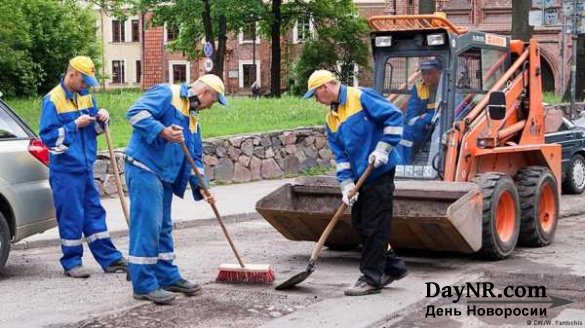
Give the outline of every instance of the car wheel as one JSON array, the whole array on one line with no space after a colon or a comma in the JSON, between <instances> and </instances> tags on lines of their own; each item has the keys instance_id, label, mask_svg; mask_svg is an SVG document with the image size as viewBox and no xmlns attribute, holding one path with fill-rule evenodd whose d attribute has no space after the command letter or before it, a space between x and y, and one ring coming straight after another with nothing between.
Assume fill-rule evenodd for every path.
<instances>
[{"instance_id":1,"label":"car wheel","mask_svg":"<svg viewBox=\"0 0 585 328\"><path fill-rule=\"evenodd\" d=\"M4 216L0 212L0 273L2 270L7 260L10 249L10 232L8 224Z\"/></svg>"},{"instance_id":2,"label":"car wheel","mask_svg":"<svg viewBox=\"0 0 585 328\"><path fill-rule=\"evenodd\" d=\"M570 165L563 183L563 189L565 193L572 194L581 194L585 189L585 159L581 154L576 154L572 157Z\"/></svg>"}]
</instances>

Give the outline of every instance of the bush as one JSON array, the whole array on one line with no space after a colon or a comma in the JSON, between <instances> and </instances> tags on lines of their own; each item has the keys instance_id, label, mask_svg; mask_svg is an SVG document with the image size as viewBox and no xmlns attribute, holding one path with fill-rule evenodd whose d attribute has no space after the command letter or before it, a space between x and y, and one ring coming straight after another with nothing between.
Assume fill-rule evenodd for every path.
<instances>
[{"instance_id":1,"label":"bush","mask_svg":"<svg viewBox=\"0 0 585 328\"><path fill-rule=\"evenodd\" d=\"M86 55L96 59L98 52L98 41L96 33L95 19L90 9L82 7L72 0L59 1L55 0L0 0L0 60L0 90L5 94L10 96L30 95L47 92L57 83L67 67L68 60L76 55Z\"/></svg>"}]
</instances>

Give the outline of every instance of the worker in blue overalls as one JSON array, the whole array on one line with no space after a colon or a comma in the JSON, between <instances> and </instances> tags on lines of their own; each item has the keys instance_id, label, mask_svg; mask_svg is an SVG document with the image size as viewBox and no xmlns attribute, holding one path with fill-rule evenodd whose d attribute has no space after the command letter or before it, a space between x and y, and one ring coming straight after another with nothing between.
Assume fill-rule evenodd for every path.
<instances>
[{"instance_id":1,"label":"worker in blue overalls","mask_svg":"<svg viewBox=\"0 0 585 328\"><path fill-rule=\"evenodd\" d=\"M326 119L327 134L330 147L335 157L337 173L337 179L340 183L344 203L351 207L352 224L358 233L363 247L360 268L362 274L354 285L345 291L345 295L358 296L379 293L382 288L395 280L402 279L408 272L403 261L395 256L388 246L392 221L392 206L395 166L399 161L399 155L393 150L400 141L402 134L402 111L372 89L350 87L342 84L332 72L325 70L317 70L308 79L308 90L304 98L315 97L317 101L331 107ZM358 193L349 199L349 194L355 187L355 183L371 163L375 168Z\"/></svg>"},{"instance_id":2,"label":"worker in blue overalls","mask_svg":"<svg viewBox=\"0 0 585 328\"><path fill-rule=\"evenodd\" d=\"M155 86L133 104L127 113L127 118L134 129L126 153L126 178L130 199L130 223L129 269L135 299L150 300L156 304L165 304L173 301L177 292L190 296L196 294L201 288L198 284L190 282L182 278L177 267L172 263L175 257L172 233L171 205L173 194L182 198L189 181L196 200L204 199L210 203L215 203L213 193L206 194L202 192L201 188L209 189L208 182L204 175L202 159L203 150L198 117L199 111L210 107L216 102L227 106L227 101L224 94L224 84L218 76L211 74L202 76L190 86L186 84L178 85L161 84ZM203 174L202 185L200 185L181 148L183 141L191 153L199 171Z\"/></svg>"},{"instance_id":3,"label":"worker in blue overalls","mask_svg":"<svg viewBox=\"0 0 585 328\"><path fill-rule=\"evenodd\" d=\"M67 276L75 278L86 278L91 275L82 265L83 248L82 243L82 232L85 237L91 251L103 270L108 273L127 271L127 262L111 241L105 221L106 213L100 203L100 196L94 183L93 166L96 159L97 145L97 135L103 132L103 124L107 124L109 116L105 109L98 109L95 100L89 92L87 88L99 85L95 76L95 65L89 57L78 56L70 60L68 69L60 83L43 98L40 122L40 136L50 151L49 179L55 205L63 255L61 262Z\"/></svg>"},{"instance_id":4,"label":"worker in blue overalls","mask_svg":"<svg viewBox=\"0 0 585 328\"><path fill-rule=\"evenodd\" d=\"M404 129L402 139L397 148L402 160L401 164L409 164L413 161L414 152L421 147L422 147L432 132L436 111L436 103L435 105L436 95L442 72L442 66L440 61L436 59L431 59L422 62L420 66L420 70L422 77L422 81L417 82L412 89L404 121Z\"/></svg>"}]
</instances>

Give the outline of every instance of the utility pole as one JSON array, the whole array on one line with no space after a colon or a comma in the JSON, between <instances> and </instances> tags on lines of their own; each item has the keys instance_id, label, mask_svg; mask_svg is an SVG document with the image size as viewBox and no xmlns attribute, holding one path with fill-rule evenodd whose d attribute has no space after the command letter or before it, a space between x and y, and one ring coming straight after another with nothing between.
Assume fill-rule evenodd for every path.
<instances>
[{"instance_id":1,"label":"utility pole","mask_svg":"<svg viewBox=\"0 0 585 328\"><path fill-rule=\"evenodd\" d=\"M572 48L571 71L571 97L570 101L571 111L571 116L576 117L575 99L576 97L576 75L577 53L578 40L577 33L577 0L573 0L573 27L571 41L572 39Z\"/></svg>"}]
</instances>

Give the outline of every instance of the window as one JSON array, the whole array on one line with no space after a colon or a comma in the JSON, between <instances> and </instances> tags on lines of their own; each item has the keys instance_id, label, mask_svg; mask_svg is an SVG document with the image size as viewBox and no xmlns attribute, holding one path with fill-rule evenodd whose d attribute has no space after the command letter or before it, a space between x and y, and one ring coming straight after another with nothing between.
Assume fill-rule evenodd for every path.
<instances>
[{"instance_id":1,"label":"window","mask_svg":"<svg viewBox=\"0 0 585 328\"><path fill-rule=\"evenodd\" d=\"M125 83L125 74L124 61L120 60L115 60L113 61L112 62L112 83L117 84L121 84Z\"/></svg>"},{"instance_id":2,"label":"window","mask_svg":"<svg viewBox=\"0 0 585 328\"><path fill-rule=\"evenodd\" d=\"M168 63L168 83L176 84L185 82L189 83L191 80L190 75L191 65L189 61L185 60L170 60Z\"/></svg>"},{"instance_id":3,"label":"window","mask_svg":"<svg viewBox=\"0 0 585 328\"><path fill-rule=\"evenodd\" d=\"M259 34L257 28L258 28L256 23L250 23L243 27L239 36L239 42L242 43L246 43L244 42L250 43L254 40L254 36L256 39L256 43L259 43Z\"/></svg>"},{"instance_id":4,"label":"window","mask_svg":"<svg viewBox=\"0 0 585 328\"><path fill-rule=\"evenodd\" d=\"M179 34L179 28L175 26L167 26L166 28L166 32L165 37L166 35L166 41L164 42L170 42L176 40Z\"/></svg>"},{"instance_id":5,"label":"window","mask_svg":"<svg viewBox=\"0 0 585 328\"><path fill-rule=\"evenodd\" d=\"M132 42L139 42L140 40L140 29L139 20L133 20L131 21L132 27Z\"/></svg>"},{"instance_id":6,"label":"window","mask_svg":"<svg viewBox=\"0 0 585 328\"><path fill-rule=\"evenodd\" d=\"M30 137L27 133L12 116L8 113L9 109L5 108L3 103L0 101L0 139L26 138Z\"/></svg>"},{"instance_id":7,"label":"window","mask_svg":"<svg viewBox=\"0 0 585 328\"><path fill-rule=\"evenodd\" d=\"M112 21L112 42L117 43L121 42L125 42L125 21L113 20Z\"/></svg>"},{"instance_id":8,"label":"window","mask_svg":"<svg viewBox=\"0 0 585 328\"><path fill-rule=\"evenodd\" d=\"M358 71L358 66L353 63L348 63L338 62L337 65L337 69L340 73L340 80L345 84L351 86L357 87L358 85L358 81L357 77Z\"/></svg>"},{"instance_id":9,"label":"window","mask_svg":"<svg viewBox=\"0 0 585 328\"><path fill-rule=\"evenodd\" d=\"M396 166L396 176L421 179L435 179L438 172L434 169L435 161L441 153L440 142L442 120L444 116L440 115L441 111L438 104L441 104L445 81L444 76L439 72L432 72L433 76L438 78L438 83L433 90L429 88L427 97L428 101L424 103L418 101L414 102L409 101L417 82L424 78L419 69L421 63L431 59L436 59L443 62L440 57L416 56L409 57L390 57L386 59L383 76L382 94L391 102L403 110L405 131L409 130L410 139L405 138L405 133L401 144L405 151L410 148L408 158L403 158L401 164ZM417 125L417 120L424 115L429 124ZM417 134L417 138L411 138Z\"/></svg>"},{"instance_id":10,"label":"window","mask_svg":"<svg viewBox=\"0 0 585 328\"><path fill-rule=\"evenodd\" d=\"M472 48L458 55L458 59L456 83L455 111L455 119L459 120L464 118L478 103L482 99L484 94L499 80L506 70L506 66L507 52L498 50Z\"/></svg>"},{"instance_id":11,"label":"window","mask_svg":"<svg viewBox=\"0 0 585 328\"><path fill-rule=\"evenodd\" d=\"M252 60L239 60L239 88L249 88L256 80L260 81L260 72L261 68L260 65L260 60L256 60L255 65L253 64Z\"/></svg>"},{"instance_id":12,"label":"window","mask_svg":"<svg viewBox=\"0 0 585 328\"><path fill-rule=\"evenodd\" d=\"M307 15L307 16L300 17L297 21L293 30L293 42L296 43L304 42L313 36L314 29L311 17Z\"/></svg>"},{"instance_id":13,"label":"window","mask_svg":"<svg viewBox=\"0 0 585 328\"><path fill-rule=\"evenodd\" d=\"M243 67L243 79L244 87L251 87L251 86L255 81L254 75L255 75L254 65L252 64L244 64Z\"/></svg>"},{"instance_id":14,"label":"window","mask_svg":"<svg viewBox=\"0 0 585 328\"><path fill-rule=\"evenodd\" d=\"M172 82L173 84L182 83L187 81L187 68L185 64L173 64L172 67Z\"/></svg>"},{"instance_id":15,"label":"window","mask_svg":"<svg viewBox=\"0 0 585 328\"><path fill-rule=\"evenodd\" d=\"M136 62L136 83L140 83L141 81L141 73L142 75L141 68L141 62L142 61L138 60Z\"/></svg>"}]
</instances>

